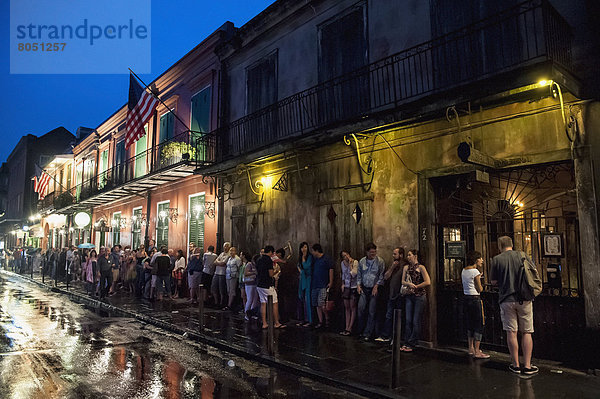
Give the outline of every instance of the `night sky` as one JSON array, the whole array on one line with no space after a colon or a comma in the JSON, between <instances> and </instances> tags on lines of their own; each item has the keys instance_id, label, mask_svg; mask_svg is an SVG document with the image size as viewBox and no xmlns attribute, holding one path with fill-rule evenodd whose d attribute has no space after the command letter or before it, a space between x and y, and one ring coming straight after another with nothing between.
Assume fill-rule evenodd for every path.
<instances>
[{"instance_id":1,"label":"night sky","mask_svg":"<svg viewBox=\"0 0 600 399\"><path fill-rule=\"evenodd\" d=\"M0 104L1 133L0 162L4 162L22 135L28 134L41 135L59 126L63 126L74 134L79 126L95 128L127 101L129 78L127 69L121 74L106 75L28 75L10 74L9 61L9 35L10 9L8 0L2 0L0 6L0 25L2 29L0 36L0 86L2 93ZM163 72L229 19L238 28L266 8L274 0L221 0L216 2L205 0L179 0L175 2L164 0L152 0L151 73L139 75L144 81L149 82Z\"/></svg>"}]
</instances>

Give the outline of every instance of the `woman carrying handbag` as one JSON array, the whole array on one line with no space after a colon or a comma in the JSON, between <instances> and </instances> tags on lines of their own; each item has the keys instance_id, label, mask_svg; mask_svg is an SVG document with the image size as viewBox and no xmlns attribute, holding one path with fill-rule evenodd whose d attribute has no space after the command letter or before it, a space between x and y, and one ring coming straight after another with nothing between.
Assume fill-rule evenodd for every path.
<instances>
[{"instance_id":1,"label":"woman carrying handbag","mask_svg":"<svg viewBox=\"0 0 600 399\"><path fill-rule=\"evenodd\" d=\"M408 264L403 269L401 292L405 291L405 343L400 349L405 352L412 352L417 345L420 334L421 320L422 314L426 304L426 294L425 287L430 286L430 278L425 267L418 261L419 252L415 249L409 251L407 256Z\"/></svg>"}]
</instances>

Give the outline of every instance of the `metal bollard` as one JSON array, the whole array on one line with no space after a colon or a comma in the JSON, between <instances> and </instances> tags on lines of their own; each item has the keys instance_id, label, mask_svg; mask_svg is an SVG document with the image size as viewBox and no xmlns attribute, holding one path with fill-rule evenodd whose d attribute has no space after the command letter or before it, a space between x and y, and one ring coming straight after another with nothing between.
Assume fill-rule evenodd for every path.
<instances>
[{"instance_id":1,"label":"metal bollard","mask_svg":"<svg viewBox=\"0 0 600 399\"><path fill-rule=\"evenodd\" d=\"M393 334L392 357L391 383L390 386L392 390L398 387L398 381L400 376L401 366L400 358L401 356L401 337L402 313L401 309L394 309L394 327Z\"/></svg>"},{"instance_id":2,"label":"metal bollard","mask_svg":"<svg viewBox=\"0 0 600 399\"><path fill-rule=\"evenodd\" d=\"M203 284L199 284L199 296L198 300L199 304L198 307L199 329L201 331L203 330L204 318L204 307L205 293L205 289Z\"/></svg>"},{"instance_id":3,"label":"metal bollard","mask_svg":"<svg viewBox=\"0 0 600 399\"><path fill-rule=\"evenodd\" d=\"M54 271L55 283L55 287L58 287L58 266L57 266L55 261L53 265L54 267Z\"/></svg>"},{"instance_id":4,"label":"metal bollard","mask_svg":"<svg viewBox=\"0 0 600 399\"><path fill-rule=\"evenodd\" d=\"M47 264L47 262L45 261L43 261L41 270L42 278L42 282L44 285L45 281L44 281L45 279L45 271Z\"/></svg>"},{"instance_id":5,"label":"metal bollard","mask_svg":"<svg viewBox=\"0 0 600 399\"><path fill-rule=\"evenodd\" d=\"M267 310L266 308L267 315L267 322L268 326L267 333L267 350L270 356L274 354L274 323L273 308L274 304L272 295L268 295L267 300Z\"/></svg>"}]
</instances>

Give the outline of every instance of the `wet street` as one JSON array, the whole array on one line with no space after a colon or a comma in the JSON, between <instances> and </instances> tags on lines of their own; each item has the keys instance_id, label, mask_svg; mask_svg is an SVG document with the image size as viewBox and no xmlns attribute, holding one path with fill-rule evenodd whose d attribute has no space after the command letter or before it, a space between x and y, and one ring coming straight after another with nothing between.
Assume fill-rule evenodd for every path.
<instances>
[{"instance_id":1,"label":"wet street","mask_svg":"<svg viewBox=\"0 0 600 399\"><path fill-rule=\"evenodd\" d=\"M97 312L74 303L59 295L42 291L32 285L3 277L0 280L0 398L206 398L296 397L303 398L350 398L358 396L303 378L254 363L181 338L135 320Z\"/></svg>"}]
</instances>

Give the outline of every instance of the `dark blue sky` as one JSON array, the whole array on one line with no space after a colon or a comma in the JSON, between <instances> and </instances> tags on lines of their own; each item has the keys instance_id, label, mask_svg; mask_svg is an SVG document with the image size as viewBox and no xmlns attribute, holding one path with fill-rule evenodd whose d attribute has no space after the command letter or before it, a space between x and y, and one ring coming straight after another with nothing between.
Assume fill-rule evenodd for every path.
<instances>
[{"instance_id":1,"label":"dark blue sky","mask_svg":"<svg viewBox=\"0 0 600 399\"><path fill-rule=\"evenodd\" d=\"M0 36L0 86L2 93L0 104L1 131L0 162L4 162L20 138L27 134L40 135L62 125L74 134L78 126L96 127L127 101L129 77L126 71L118 75L9 75L9 0L1 0L0 24L2 28ZM239 27L263 10L275 0L222 0L218 1L198 0L152 0L152 55L152 73L140 75L147 83L160 74L228 20Z\"/></svg>"}]
</instances>

